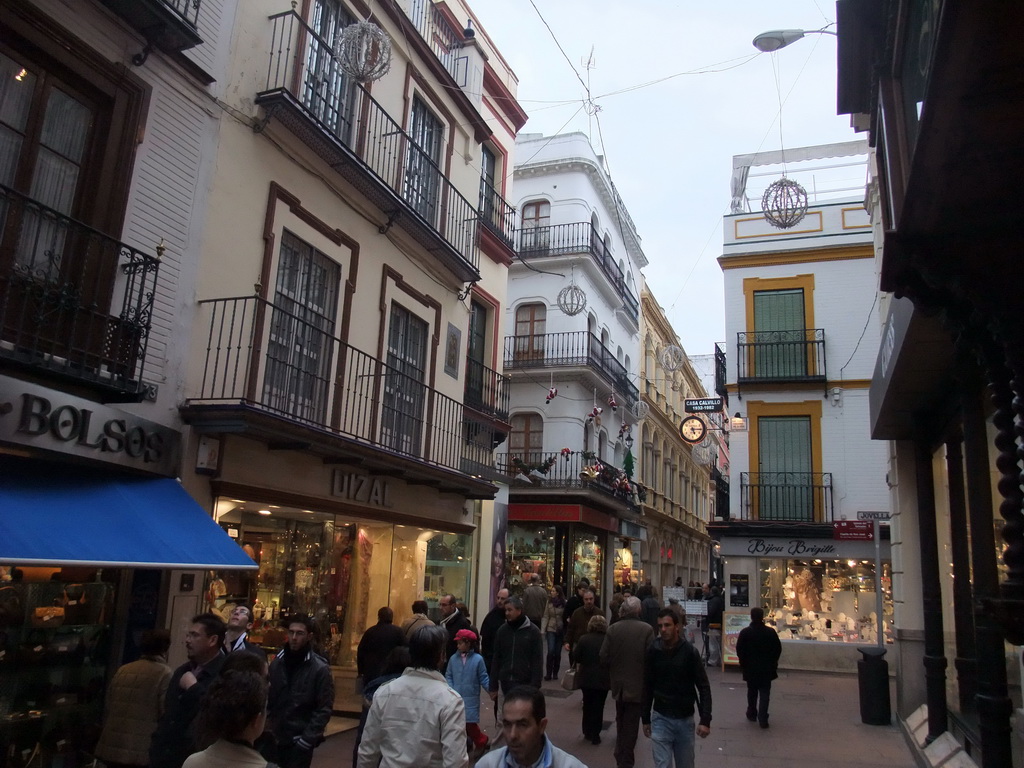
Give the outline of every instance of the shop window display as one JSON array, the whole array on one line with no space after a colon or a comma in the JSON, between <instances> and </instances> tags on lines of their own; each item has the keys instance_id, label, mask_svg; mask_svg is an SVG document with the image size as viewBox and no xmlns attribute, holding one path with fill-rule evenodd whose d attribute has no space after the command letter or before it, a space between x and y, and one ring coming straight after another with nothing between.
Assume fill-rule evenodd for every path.
<instances>
[{"instance_id":1,"label":"shop window display","mask_svg":"<svg viewBox=\"0 0 1024 768\"><path fill-rule=\"evenodd\" d=\"M641 543L638 539L618 538L616 544L614 566L613 572L614 586L619 588L643 583L644 575L641 565L641 556L640 551Z\"/></svg>"},{"instance_id":2,"label":"shop window display","mask_svg":"<svg viewBox=\"0 0 1024 768\"><path fill-rule=\"evenodd\" d=\"M537 573L541 576L541 585L550 588L555 571L556 531L554 526L514 524L508 525L508 550L509 588L512 593L520 593L526 586L525 578L528 574Z\"/></svg>"},{"instance_id":3,"label":"shop window display","mask_svg":"<svg viewBox=\"0 0 1024 768\"><path fill-rule=\"evenodd\" d=\"M581 579L586 578L592 584L601 584L602 557L602 548L599 543L599 538L597 534L577 530L573 538L573 583L579 583Z\"/></svg>"},{"instance_id":4,"label":"shop window display","mask_svg":"<svg viewBox=\"0 0 1024 768\"><path fill-rule=\"evenodd\" d=\"M774 627L782 639L794 639L865 644L876 644L878 620L874 562L869 560L797 560L761 559L759 565L761 603L766 615L766 623ZM893 610L890 563L884 561L881 584L883 597L883 627L885 642L893 643L892 628Z\"/></svg>"},{"instance_id":5,"label":"shop window display","mask_svg":"<svg viewBox=\"0 0 1024 768\"><path fill-rule=\"evenodd\" d=\"M54 568L5 566L0 569L0 752L4 765L29 764L43 768L78 764L79 754L93 749L96 734L90 725L102 720L107 667L110 662L110 629L115 589L105 578L116 579L117 573Z\"/></svg>"}]
</instances>

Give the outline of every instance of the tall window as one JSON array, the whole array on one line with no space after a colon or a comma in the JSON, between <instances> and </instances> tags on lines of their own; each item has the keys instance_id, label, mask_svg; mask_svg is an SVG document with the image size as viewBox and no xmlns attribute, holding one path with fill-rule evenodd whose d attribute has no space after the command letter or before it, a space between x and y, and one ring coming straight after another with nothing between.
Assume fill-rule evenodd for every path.
<instances>
[{"instance_id":1,"label":"tall window","mask_svg":"<svg viewBox=\"0 0 1024 768\"><path fill-rule=\"evenodd\" d=\"M343 29L356 21L337 0L315 0L311 12L310 25L322 41L310 44L306 55L307 60L302 87L302 99L304 104L328 131L349 145L352 141L352 127L355 116L355 102L357 91L354 84L341 70L333 53L334 46Z\"/></svg>"},{"instance_id":2,"label":"tall window","mask_svg":"<svg viewBox=\"0 0 1024 768\"><path fill-rule=\"evenodd\" d=\"M758 518L764 520L786 520L813 521L812 429L810 416L760 416L758 420L758 452L757 500Z\"/></svg>"},{"instance_id":3,"label":"tall window","mask_svg":"<svg viewBox=\"0 0 1024 768\"><path fill-rule=\"evenodd\" d=\"M539 414L531 413L521 413L513 416L511 420L512 429L509 439L509 449L511 454L518 457L526 463L536 464L542 461L541 454L543 447L543 420Z\"/></svg>"},{"instance_id":4,"label":"tall window","mask_svg":"<svg viewBox=\"0 0 1024 768\"><path fill-rule=\"evenodd\" d=\"M517 308L516 313L515 338L515 360L543 360L545 356L545 347L546 307L542 304L525 304Z\"/></svg>"},{"instance_id":5,"label":"tall window","mask_svg":"<svg viewBox=\"0 0 1024 768\"><path fill-rule=\"evenodd\" d=\"M421 99L414 97L411 115L410 136L411 140L408 152L405 177L405 199L414 209L429 222L436 226L439 198L439 189L441 173L439 169L443 142L443 126L440 120L432 114Z\"/></svg>"},{"instance_id":6,"label":"tall window","mask_svg":"<svg viewBox=\"0 0 1024 768\"><path fill-rule=\"evenodd\" d=\"M550 243L550 203L544 200L527 202L523 205L522 216L521 250L527 251L546 250Z\"/></svg>"},{"instance_id":7,"label":"tall window","mask_svg":"<svg viewBox=\"0 0 1024 768\"><path fill-rule=\"evenodd\" d=\"M411 455L420 455L426 393L426 363L428 324L397 303L392 303L389 326L386 378L382 419L382 442L391 449Z\"/></svg>"},{"instance_id":8,"label":"tall window","mask_svg":"<svg viewBox=\"0 0 1024 768\"><path fill-rule=\"evenodd\" d=\"M335 345L334 336L341 266L286 230L282 237L274 305L272 309L264 385L264 402L269 407L299 419L320 423L325 421L331 385Z\"/></svg>"},{"instance_id":9,"label":"tall window","mask_svg":"<svg viewBox=\"0 0 1024 768\"><path fill-rule=\"evenodd\" d=\"M498 208L498 193L496 187L496 173L497 161L495 153L485 145L481 145L481 169L479 210L484 220L495 224L499 224L495 217L502 215Z\"/></svg>"},{"instance_id":10,"label":"tall window","mask_svg":"<svg viewBox=\"0 0 1024 768\"><path fill-rule=\"evenodd\" d=\"M755 347L754 360L756 376L760 378L782 378L805 375L807 371L807 353L803 288L794 288L783 290L754 292L753 303L754 311Z\"/></svg>"},{"instance_id":11,"label":"tall window","mask_svg":"<svg viewBox=\"0 0 1024 768\"><path fill-rule=\"evenodd\" d=\"M98 127L99 109L86 94L25 59L16 59L0 53L0 183L17 190L63 216L80 218L79 201L91 181L87 162ZM55 282L72 254L64 253L70 226L62 219L35 208L26 208L17 225L9 227L8 237L17 229L17 244L9 244L14 266L34 278Z\"/></svg>"},{"instance_id":12,"label":"tall window","mask_svg":"<svg viewBox=\"0 0 1024 768\"><path fill-rule=\"evenodd\" d=\"M485 387L489 385L485 380L485 361L488 321L487 307L477 300L472 300L471 305L467 352L467 364L465 392L470 403L483 404L493 399L493 393L485 399Z\"/></svg>"}]
</instances>

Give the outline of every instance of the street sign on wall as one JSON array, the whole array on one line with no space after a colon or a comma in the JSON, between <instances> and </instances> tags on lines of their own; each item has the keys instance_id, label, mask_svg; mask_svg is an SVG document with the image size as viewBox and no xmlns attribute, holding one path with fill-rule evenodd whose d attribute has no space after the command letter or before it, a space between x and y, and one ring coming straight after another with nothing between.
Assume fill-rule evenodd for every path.
<instances>
[{"instance_id":1,"label":"street sign on wall","mask_svg":"<svg viewBox=\"0 0 1024 768\"><path fill-rule=\"evenodd\" d=\"M873 540L873 534L874 524L870 521L845 521L836 521L833 523L834 529L833 537L837 540L846 541L869 541Z\"/></svg>"},{"instance_id":2,"label":"street sign on wall","mask_svg":"<svg viewBox=\"0 0 1024 768\"><path fill-rule=\"evenodd\" d=\"M890 520L890 513L887 511L858 511L857 516L858 520L864 521L877 520Z\"/></svg>"},{"instance_id":3,"label":"street sign on wall","mask_svg":"<svg viewBox=\"0 0 1024 768\"><path fill-rule=\"evenodd\" d=\"M713 398L684 399L684 409L686 413L712 413L722 411L723 405L723 400L720 396Z\"/></svg>"}]
</instances>

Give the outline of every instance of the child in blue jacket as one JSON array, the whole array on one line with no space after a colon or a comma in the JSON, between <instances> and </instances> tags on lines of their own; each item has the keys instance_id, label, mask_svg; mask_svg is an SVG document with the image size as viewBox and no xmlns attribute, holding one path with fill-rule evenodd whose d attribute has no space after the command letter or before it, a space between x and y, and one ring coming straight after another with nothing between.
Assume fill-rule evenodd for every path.
<instances>
[{"instance_id":1,"label":"child in blue jacket","mask_svg":"<svg viewBox=\"0 0 1024 768\"><path fill-rule=\"evenodd\" d=\"M488 738L480 729L480 691L489 689L489 677L482 656L476 652L477 636L472 630L462 629L455 634L456 654L448 660L445 676L449 686L461 695L464 701L467 735L476 750L485 751L490 743Z\"/></svg>"}]
</instances>

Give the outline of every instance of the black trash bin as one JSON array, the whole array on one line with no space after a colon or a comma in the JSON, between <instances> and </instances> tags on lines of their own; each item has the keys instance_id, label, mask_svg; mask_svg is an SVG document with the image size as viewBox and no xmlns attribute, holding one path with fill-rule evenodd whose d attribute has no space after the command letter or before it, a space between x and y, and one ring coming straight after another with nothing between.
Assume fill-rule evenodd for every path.
<instances>
[{"instance_id":1,"label":"black trash bin","mask_svg":"<svg viewBox=\"0 0 1024 768\"><path fill-rule=\"evenodd\" d=\"M889 688L888 665L884 658L887 649L875 646L857 648L863 657L858 663L858 676L861 718L863 723L875 725L891 725L891 713Z\"/></svg>"}]
</instances>

